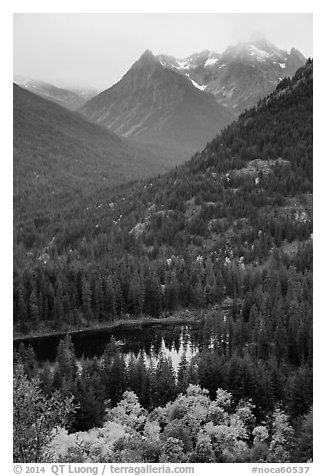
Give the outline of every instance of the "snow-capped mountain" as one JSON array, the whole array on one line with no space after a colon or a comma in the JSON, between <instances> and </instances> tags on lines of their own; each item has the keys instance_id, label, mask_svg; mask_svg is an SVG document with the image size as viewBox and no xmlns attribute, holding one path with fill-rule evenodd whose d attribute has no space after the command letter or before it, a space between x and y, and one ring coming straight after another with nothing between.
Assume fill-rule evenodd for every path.
<instances>
[{"instance_id":1,"label":"snow-capped mountain","mask_svg":"<svg viewBox=\"0 0 326 476\"><path fill-rule=\"evenodd\" d=\"M162 66L169 67L176 70L178 72L194 71L198 68L203 68L211 66L215 64L220 59L221 55L214 52L207 50L201 51L203 52L193 54L185 59L177 59L171 56L161 54L156 56L157 60L161 63Z\"/></svg>"},{"instance_id":2,"label":"snow-capped mountain","mask_svg":"<svg viewBox=\"0 0 326 476\"><path fill-rule=\"evenodd\" d=\"M293 49L289 52L280 49L260 35L255 34L248 42L229 47L221 54L206 50L183 59L162 54L154 56L148 49L132 66L119 82L93 98L78 110L89 119L99 123L121 136L135 138L139 141L180 148L184 151L195 151L200 149L239 114L257 103L259 99L268 95L284 77L292 76L298 68L304 65L306 58L297 50Z\"/></svg>"},{"instance_id":3,"label":"snow-capped mountain","mask_svg":"<svg viewBox=\"0 0 326 476\"><path fill-rule=\"evenodd\" d=\"M292 76L298 68L304 65L305 57L297 50L293 48L288 52L278 48L261 35L256 33L251 37L249 42L228 47L221 55L207 50L192 55L185 59L176 59L170 56L160 55L156 57L162 66L170 68L188 78L194 86L203 91L212 93L215 97L217 102L232 110L237 114L256 104L259 99L269 94L284 77Z\"/></svg>"},{"instance_id":4,"label":"snow-capped mountain","mask_svg":"<svg viewBox=\"0 0 326 476\"><path fill-rule=\"evenodd\" d=\"M213 95L200 91L201 87L187 73L187 65L179 62L175 58L159 56L155 57L150 51L146 51L132 66L119 82L89 101L80 109L81 113L91 120L100 123L121 136L134 138L142 142L153 143L192 152L199 150L225 126L231 122L235 117L234 113L216 102ZM196 63L200 59L194 57L192 63L189 59L189 65ZM181 69L185 72L180 74Z\"/></svg>"}]
</instances>

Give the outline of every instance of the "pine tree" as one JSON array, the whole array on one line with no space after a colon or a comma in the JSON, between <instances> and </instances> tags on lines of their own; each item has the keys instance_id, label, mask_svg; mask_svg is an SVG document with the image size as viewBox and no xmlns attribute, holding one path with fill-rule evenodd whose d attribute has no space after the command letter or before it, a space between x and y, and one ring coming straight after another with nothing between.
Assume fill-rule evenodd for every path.
<instances>
[{"instance_id":1,"label":"pine tree","mask_svg":"<svg viewBox=\"0 0 326 476\"><path fill-rule=\"evenodd\" d=\"M70 334L66 334L65 340L61 340L58 346L56 362L54 374L54 383L56 387L62 390L63 394L67 395L75 392L76 387L77 371L77 367L75 354Z\"/></svg>"},{"instance_id":2,"label":"pine tree","mask_svg":"<svg viewBox=\"0 0 326 476\"><path fill-rule=\"evenodd\" d=\"M177 378L177 392L180 393L184 393L187 388L190 382L189 379L189 369L187 357L185 352L181 355L181 359L178 365Z\"/></svg>"},{"instance_id":3,"label":"pine tree","mask_svg":"<svg viewBox=\"0 0 326 476\"><path fill-rule=\"evenodd\" d=\"M165 405L168 401L176 395L176 388L175 373L172 364L171 357L167 358L161 353L158 360L157 367L155 373L154 382L155 388L154 386L153 402L154 406L161 406Z\"/></svg>"},{"instance_id":4,"label":"pine tree","mask_svg":"<svg viewBox=\"0 0 326 476\"><path fill-rule=\"evenodd\" d=\"M85 277L83 277L82 282L82 307L83 313L86 319L88 324L89 324L92 317L91 302L91 289L89 284Z\"/></svg>"}]
</instances>

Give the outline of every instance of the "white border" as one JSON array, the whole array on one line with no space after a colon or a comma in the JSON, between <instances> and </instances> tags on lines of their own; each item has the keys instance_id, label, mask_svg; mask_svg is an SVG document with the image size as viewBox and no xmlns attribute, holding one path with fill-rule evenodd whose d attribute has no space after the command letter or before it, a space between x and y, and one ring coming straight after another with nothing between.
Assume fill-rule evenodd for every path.
<instances>
[{"instance_id":1,"label":"white border","mask_svg":"<svg viewBox=\"0 0 326 476\"><path fill-rule=\"evenodd\" d=\"M37 1L21 1L7 2L1 8L0 24L2 70L0 75L1 85L1 116L2 146L1 163L2 181L0 202L1 208L2 227L0 248L2 252L1 292L2 314L1 312L3 335L1 345L1 364L2 396L1 402L2 414L2 425L1 460L9 470L4 469L3 474L12 474L12 406L11 389L12 367L11 363L12 343L12 250L12 223L12 16L13 12L26 13L40 12L50 13L207 13L314 13L314 197L314 314L314 355L315 359L314 412L315 437L314 442L314 462L309 474L323 474L325 470L323 465L325 418L325 389L323 383L325 372L324 368L325 356L323 350L325 338L324 296L325 294L323 276L325 272L324 222L325 212L322 204L326 203L324 193L326 176L325 171L325 142L322 138L325 134L325 113L326 77L324 73L325 56L324 52L326 43L324 35L326 20L321 2L286 1L260 2L228 2L218 5L214 2L198 2L194 5L184 2L180 2L168 0L161 4L147 1L125 2L121 4L102 1L82 2L71 2L59 0L54 3ZM222 474L249 474L251 465L220 465L218 469L213 465L200 465L200 470L196 474L215 474L217 470Z\"/></svg>"}]
</instances>

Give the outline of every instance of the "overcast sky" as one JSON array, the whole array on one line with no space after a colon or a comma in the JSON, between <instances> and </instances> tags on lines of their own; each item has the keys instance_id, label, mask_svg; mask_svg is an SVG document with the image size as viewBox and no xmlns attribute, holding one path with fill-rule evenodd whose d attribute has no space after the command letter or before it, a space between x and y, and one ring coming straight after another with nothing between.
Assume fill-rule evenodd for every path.
<instances>
[{"instance_id":1,"label":"overcast sky","mask_svg":"<svg viewBox=\"0 0 326 476\"><path fill-rule=\"evenodd\" d=\"M14 15L14 73L51 82L59 86L78 87L95 87L102 90L116 83L146 49L152 50L154 54L164 53L183 58L193 53L207 49L222 53L229 45L248 40L253 31L258 31L280 48L288 49L294 46L300 50L306 57L313 56L312 45L312 14L302 13L222 14L212 13L178 14L174 13L168 14L80 14L29 13Z\"/></svg>"}]
</instances>

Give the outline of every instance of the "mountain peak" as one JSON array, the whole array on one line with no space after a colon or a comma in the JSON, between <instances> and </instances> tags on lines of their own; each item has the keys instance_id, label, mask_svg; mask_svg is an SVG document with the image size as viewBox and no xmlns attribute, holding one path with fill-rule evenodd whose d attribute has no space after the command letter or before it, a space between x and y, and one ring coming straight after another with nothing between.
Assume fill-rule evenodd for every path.
<instances>
[{"instance_id":1,"label":"mountain peak","mask_svg":"<svg viewBox=\"0 0 326 476\"><path fill-rule=\"evenodd\" d=\"M147 51L146 49L142 55L141 55L140 59L143 60L145 59L146 60L148 59L153 60L155 59L154 55L151 50L147 49Z\"/></svg>"},{"instance_id":2,"label":"mountain peak","mask_svg":"<svg viewBox=\"0 0 326 476\"><path fill-rule=\"evenodd\" d=\"M126 74L128 74L131 72L134 74L135 71L138 72L144 69L152 69L153 65L157 62L153 53L148 49L143 52L143 54L135 62L130 69Z\"/></svg>"},{"instance_id":3,"label":"mountain peak","mask_svg":"<svg viewBox=\"0 0 326 476\"><path fill-rule=\"evenodd\" d=\"M302 60L305 60L306 59L302 53L297 49L293 47L292 47L290 51L290 57L294 57L294 56L298 57Z\"/></svg>"},{"instance_id":4,"label":"mountain peak","mask_svg":"<svg viewBox=\"0 0 326 476\"><path fill-rule=\"evenodd\" d=\"M147 49L148 50L145 50L138 60L134 63L133 68L137 68L150 67L155 63L157 62L154 55L151 50Z\"/></svg>"}]
</instances>

